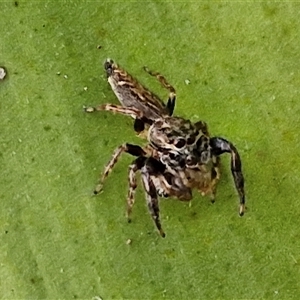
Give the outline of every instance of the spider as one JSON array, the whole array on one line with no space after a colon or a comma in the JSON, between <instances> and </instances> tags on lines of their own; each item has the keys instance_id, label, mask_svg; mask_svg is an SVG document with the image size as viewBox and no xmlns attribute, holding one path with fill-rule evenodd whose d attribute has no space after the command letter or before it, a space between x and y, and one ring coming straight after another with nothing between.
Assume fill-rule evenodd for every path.
<instances>
[{"instance_id":1,"label":"spider","mask_svg":"<svg viewBox=\"0 0 300 300\"><path fill-rule=\"evenodd\" d=\"M184 201L192 200L192 189L196 188L204 195L210 195L211 201L214 202L216 193L216 186L220 176L220 155L227 152L231 154L231 169L235 184L240 200L240 206L239 213L241 217L244 213L245 207L244 181L239 153L232 143L221 137L210 137L208 131L206 123L201 121L195 123L179 117L172 116L175 106L176 94L174 89L161 74L151 71L144 66L145 71L151 75L157 77L161 84L170 91L167 104L143 86L130 75L111 60L107 59L104 65L110 85L122 105L105 104L94 107L84 107L87 113L104 110L131 116L135 119L134 128L137 133L141 133L146 127L148 144L145 148L127 143L120 146L116 149L111 159L108 163L94 191L96 195L102 190L103 182L113 168L121 154L125 152L137 157L129 167L129 172L128 176L129 186L127 201L127 217L129 222L134 200L134 193L137 186L136 174L139 170L145 191L147 205L153 220L161 236L165 236L159 217L158 196L167 197L174 197Z\"/></svg>"}]
</instances>

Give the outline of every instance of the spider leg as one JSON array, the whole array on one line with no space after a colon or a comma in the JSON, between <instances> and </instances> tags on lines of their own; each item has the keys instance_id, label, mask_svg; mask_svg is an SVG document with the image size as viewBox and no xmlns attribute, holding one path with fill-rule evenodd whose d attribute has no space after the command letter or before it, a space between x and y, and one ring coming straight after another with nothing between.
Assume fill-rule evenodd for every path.
<instances>
[{"instance_id":1,"label":"spider leg","mask_svg":"<svg viewBox=\"0 0 300 300\"><path fill-rule=\"evenodd\" d=\"M216 196L216 192L217 184L220 178L220 159L218 156L214 156L213 161L213 166L211 176L211 183L212 189L211 187L212 192L210 196L211 202L212 203L216 202L215 201Z\"/></svg>"},{"instance_id":2,"label":"spider leg","mask_svg":"<svg viewBox=\"0 0 300 300\"><path fill-rule=\"evenodd\" d=\"M99 193L102 189L103 183L106 178L113 168L114 166L117 162L122 153L125 152L137 157L146 155L146 152L139 146L126 143L118 147L114 152L110 160L106 166L104 170L103 174L100 178L99 183L96 187L94 191L95 195Z\"/></svg>"},{"instance_id":3,"label":"spider leg","mask_svg":"<svg viewBox=\"0 0 300 300\"><path fill-rule=\"evenodd\" d=\"M245 202L244 183L244 179L242 171L242 165L240 157L238 152L234 145L230 142L220 137L214 137L210 139L210 146L211 144L213 154L217 155L218 156L226 152L231 154L231 171L234 179L235 185L239 195L240 201L240 208L239 213L241 217L244 213L245 209Z\"/></svg>"},{"instance_id":4,"label":"spider leg","mask_svg":"<svg viewBox=\"0 0 300 300\"><path fill-rule=\"evenodd\" d=\"M159 232L162 237L165 237L165 234L161 226L160 220L159 217L159 208L157 192L154 184L150 177L149 171L147 163L149 163L149 160L141 169L141 176L144 187L146 194L146 200L149 211L156 226Z\"/></svg>"},{"instance_id":5,"label":"spider leg","mask_svg":"<svg viewBox=\"0 0 300 300\"><path fill-rule=\"evenodd\" d=\"M176 96L176 92L174 87L168 83L168 82L164 76L157 72L152 71L150 70L145 66L143 69L150 75L156 77L158 80L162 85L165 88L169 91L169 96L166 107L168 111L169 116L171 116L173 113L175 106Z\"/></svg>"},{"instance_id":6,"label":"spider leg","mask_svg":"<svg viewBox=\"0 0 300 300\"><path fill-rule=\"evenodd\" d=\"M133 207L135 201L134 197L135 195L135 191L137 187L136 174L137 171L141 169L144 165L147 158L143 156L139 156L136 160L135 159L129 167L128 177L129 187L127 201L127 211L126 215L127 215L128 222L131 222L130 216L132 211L132 207Z\"/></svg>"},{"instance_id":7,"label":"spider leg","mask_svg":"<svg viewBox=\"0 0 300 300\"><path fill-rule=\"evenodd\" d=\"M103 104L96 107L84 107L84 111L88 113L91 113L97 111L110 111L114 113L119 113L121 114L130 116L135 119L138 118L140 119L144 117L142 112L134 108L129 108L121 106L110 104Z\"/></svg>"},{"instance_id":8,"label":"spider leg","mask_svg":"<svg viewBox=\"0 0 300 300\"><path fill-rule=\"evenodd\" d=\"M169 116L173 116L172 115L174 111L175 106L176 96L175 94L170 93L169 96L166 107L168 111Z\"/></svg>"},{"instance_id":9,"label":"spider leg","mask_svg":"<svg viewBox=\"0 0 300 300\"><path fill-rule=\"evenodd\" d=\"M165 238L165 234L161 227L159 216L159 209L157 192L156 187L154 183L151 178L151 176L159 176L165 169L163 164L152 157L139 156L136 160L135 159L129 168L128 181L129 179L129 187L127 201L127 214L128 222L131 222L130 216L134 202L134 196L137 185L136 177L136 173L139 169L141 171L141 175L146 195L146 199L148 208L154 222L161 236Z\"/></svg>"}]
</instances>

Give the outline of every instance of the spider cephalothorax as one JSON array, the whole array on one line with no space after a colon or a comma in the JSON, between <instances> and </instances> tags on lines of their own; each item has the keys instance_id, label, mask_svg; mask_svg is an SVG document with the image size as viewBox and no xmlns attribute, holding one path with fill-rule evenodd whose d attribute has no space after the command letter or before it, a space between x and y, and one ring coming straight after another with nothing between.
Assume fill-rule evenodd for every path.
<instances>
[{"instance_id":1,"label":"spider cephalothorax","mask_svg":"<svg viewBox=\"0 0 300 300\"><path fill-rule=\"evenodd\" d=\"M221 137L210 137L205 121L201 121L194 123L183 118L171 116L175 106L175 90L162 75L144 68L150 75L157 77L161 84L169 90L169 98L166 105L158 97L143 86L124 70L118 67L111 59L107 59L104 65L108 78L109 84L122 105L103 104L96 107L85 107L85 112L101 111L105 110L132 116L135 120L134 128L139 134L146 126L148 145L143 147L126 143L116 149L111 159L105 168L104 172L94 192L96 195L102 188L103 182L116 163L120 155L125 152L137 157L129 167L129 188L127 200L127 215L129 219L134 201L134 193L137 185L135 176L136 172L140 172L145 191L148 208L155 223L161 235L165 236L159 220L158 196L165 197L175 197L183 201L189 201L192 197L192 189L198 189L202 195L209 195L213 203L215 199L216 186L220 176L219 166L220 162L219 156L226 152L231 154L231 170L240 200L239 214L243 216L245 207L244 181L239 153L232 143Z\"/></svg>"}]
</instances>

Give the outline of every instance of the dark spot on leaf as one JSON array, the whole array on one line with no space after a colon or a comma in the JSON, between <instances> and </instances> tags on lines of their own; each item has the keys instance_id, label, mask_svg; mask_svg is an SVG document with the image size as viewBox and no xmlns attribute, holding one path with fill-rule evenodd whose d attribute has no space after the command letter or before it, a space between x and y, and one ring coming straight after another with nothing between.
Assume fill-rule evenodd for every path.
<instances>
[{"instance_id":1,"label":"dark spot on leaf","mask_svg":"<svg viewBox=\"0 0 300 300\"><path fill-rule=\"evenodd\" d=\"M273 17L276 13L277 15L278 7L274 5L270 5L266 3L264 3L262 4L264 13L266 17Z\"/></svg>"},{"instance_id":2,"label":"dark spot on leaf","mask_svg":"<svg viewBox=\"0 0 300 300\"><path fill-rule=\"evenodd\" d=\"M197 214L198 213L194 211L190 213L190 215L192 218L196 218Z\"/></svg>"},{"instance_id":3,"label":"dark spot on leaf","mask_svg":"<svg viewBox=\"0 0 300 300\"><path fill-rule=\"evenodd\" d=\"M51 130L51 126L50 125L46 125L43 127L45 131L47 131Z\"/></svg>"}]
</instances>

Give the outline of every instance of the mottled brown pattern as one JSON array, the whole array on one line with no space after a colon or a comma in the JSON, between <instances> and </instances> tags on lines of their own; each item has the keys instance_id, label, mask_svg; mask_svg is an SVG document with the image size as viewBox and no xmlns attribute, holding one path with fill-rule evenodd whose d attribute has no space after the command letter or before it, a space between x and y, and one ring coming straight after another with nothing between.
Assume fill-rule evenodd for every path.
<instances>
[{"instance_id":1,"label":"mottled brown pattern","mask_svg":"<svg viewBox=\"0 0 300 300\"><path fill-rule=\"evenodd\" d=\"M241 166L241 161L237 149L228 141L219 137L210 137L206 123L202 121L194 123L183 118L171 116L175 105L175 90L160 73L151 71L145 67L145 71L158 79L163 86L169 90L169 97L167 105L151 92L143 86L124 70L118 67L112 60L108 59L105 63L105 67L110 85L122 106L110 104L103 104L96 107L86 107L85 112L92 112L105 110L130 116L137 121L135 128L144 128L143 124L147 124L147 130L140 134L147 137L148 143L145 147L129 144L124 144L117 148L105 168L94 193L97 194L102 188L103 182L117 162L121 154L125 152L137 157L129 167L128 178L129 185L127 201L127 216L129 221L134 202L134 196L137 185L136 172L140 171L145 193L147 206L158 231L164 238L165 234L160 223L158 197L173 197L183 201L188 201L192 199L192 190L197 189L201 195L208 195L213 203L215 201L216 187L220 177L220 155L224 153L231 153L231 169L235 184L240 200L239 214L243 216L245 208L244 181Z\"/></svg>"}]
</instances>

